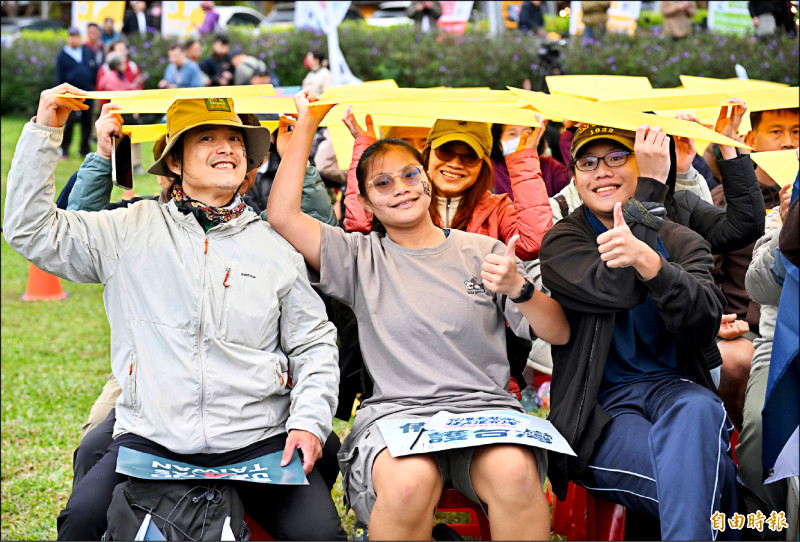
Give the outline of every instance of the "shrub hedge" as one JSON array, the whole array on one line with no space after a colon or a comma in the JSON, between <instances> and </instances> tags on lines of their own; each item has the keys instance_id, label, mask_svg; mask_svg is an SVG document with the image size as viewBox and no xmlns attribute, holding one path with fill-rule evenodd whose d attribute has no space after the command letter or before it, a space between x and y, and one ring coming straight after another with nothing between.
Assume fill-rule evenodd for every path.
<instances>
[{"instance_id":1,"label":"shrub hedge","mask_svg":"<svg viewBox=\"0 0 800 542\"><path fill-rule=\"evenodd\" d=\"M540 38L530 33L512 32L496 40L478 31L470 31L460 36L418 33L413 27L374 28L359 24L346 23L339 28L339 40L351 71L362 80L393 79L402 87L428 87L437 86L502 88L520 85L538 69ZM800 78L798 63L798 40L781 36L761 43L752 38L702 33L677 42L662 36L643 33L637 36L609 35L602 40L582 44L580 38L572 40L564 49L562 57L566 73L634 75L646 75L654 87L680 86L679 74L726 78L735 76L734 64L742 63L751 78L782 82L797 85ZM54 60L65 41L65 32L24 33L15 43L1 48L0 69L3 114L34 114L40 91L54 86ZM229 35L232 49L239 48L264 60L283 85L299 85L307 71L302 64L308 48L327 49L325 35L312 31L263 32L258 35L235 29ZM130 39L130 57L151 75L146 88L155 88L167 64L167 49L170 42L159 37L143 40L137 36ZM205 38L204 45L209 52L212 38Z\"/></svg>"}]
</instances>

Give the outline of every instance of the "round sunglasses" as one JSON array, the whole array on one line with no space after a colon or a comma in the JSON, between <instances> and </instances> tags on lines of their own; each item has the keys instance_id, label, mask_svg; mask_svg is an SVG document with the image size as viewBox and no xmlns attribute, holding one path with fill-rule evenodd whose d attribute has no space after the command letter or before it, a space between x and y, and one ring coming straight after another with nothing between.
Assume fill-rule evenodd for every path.
<instances>
[{"instance_id":1,"label":"round sunglasses","mask_svg":"<svg viewBox=\"0 0 800 542\"><path fill-rule=\"evenodd\" d=\"M391 193L395 185L395 180L398 176L406 186L413 186L419 183L422 175L422 167L409 165L403 168L399 174L394 176L384 173L378 175L371 179L367 184L372 186L378 194L385 195Z\"/></svg>"}]
</instances>

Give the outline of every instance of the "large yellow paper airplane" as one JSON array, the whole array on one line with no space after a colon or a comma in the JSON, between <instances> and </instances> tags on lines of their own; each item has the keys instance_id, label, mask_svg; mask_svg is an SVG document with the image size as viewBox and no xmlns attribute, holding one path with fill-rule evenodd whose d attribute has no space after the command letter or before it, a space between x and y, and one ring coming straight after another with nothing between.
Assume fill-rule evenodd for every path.
<instances>
[{"instance_id":1,"label":"large yellow paper airplane","mask_svg":"<svg viewBox=\"0 0 800 542\"><path fill-rule=\"evenodd\" d=\"M143 125L123 125L123 132L131 137L131 143L137 143L148 142L157 140L166 133L166 124L147 124ZM260 124L272 132L278 127L279 121L275 120L260 121Z\"/></svg>"},{"instance_id":2,"label":"large yellow paper airplane","mask_svg":"<svg viewBox=\"0 0 800 542\"><path fill-rule=\"evenodd\" d=\"M234 109L237 113L275 114L297 113L293 98L287 97L274 97L233 97ZM165 113L174 99L118 99L113 101L120 106L119 114L148 113Z\"/></svg>"},{"instance_id":3,"label":"large yellow paper airplane","mask_svg":"<svg viewBox=\"0 0 800 542\"><path fill-rule=\"evenodd\" d=\"M660 125L667 134L709 141L721 144L743 147L747 146L696 123L663 116L659 116L607 105L601 102L593 102L582 99L565 96L551 95L508 87L513 92L547 117L567 119L635 131L641 124Z\"/></svg>"},{"instance_id":4,"label":"large yellow paper airplane","mask_svg":"<svg viewBox=\"0 0 800 542\"><path fill-rule=\"evenodd\" d=\"M644 92L652 89L649 78L641 76L588 75L557 75L544 78L551 94L565 95L593 100L615 99L623 97L623 93L638 92Z\"/></svg>"},{"instance_id":5,"label":"large yellow paper airplane","mask_svg":"<svg viewBox=\"0 0 800 542\"><path fill-rule=\"evenodd\" d=\"M333 89L326 91L313 106L343 103L370 102L386 102L410 104L427 103L454 103L473 102L495 104L512 104L518 99L506 90L499 90L464 88L459 89L447 88L424 89L412 88L353 88L346 92Z\"/></svg>"},{"instance_id":6,"label":"large yellow paper airplane","mask_svg":"<svg viewBox=\"0 0 800 542\"><path fill-rule=\"evenodd\" d=\"M110 100L123 99L146 100L159 100L163 99L171 101L178 99L207 98L227 98L269 96L277 96L272 84L264 85L248 85L213 87L203 87L141 90L121 91L88 91L85 96L69 93L59 94L68 97L94 99L106 99Z\"/></svg>"},{"instance_id":7,"label":"large yellow paper airplane","mask_svg":"<svg viewBox=\"0 0 800 542\"><path fill-rule=\"evenodd\" d=\"M768 174L778 185L782 187L794 181L798 174L798 162L796 150L791 149L789 150L767 152L755 152L750 154L752 160Z\"/></svg>"},{"instance_id":8,"label":"large yellow paper airplane","mask_svg":"<svg viewBox=\"0 0 800 542\"><path fill-rule=\"evenodd\" d=\"M725 79L684 75L680 75L680 79L683 86L688 89L695 90L719 90L729 91L749 90L763 88L773 88L787 86L787 84L761 80L731 78Z\"/></svg>"}]
</instances>

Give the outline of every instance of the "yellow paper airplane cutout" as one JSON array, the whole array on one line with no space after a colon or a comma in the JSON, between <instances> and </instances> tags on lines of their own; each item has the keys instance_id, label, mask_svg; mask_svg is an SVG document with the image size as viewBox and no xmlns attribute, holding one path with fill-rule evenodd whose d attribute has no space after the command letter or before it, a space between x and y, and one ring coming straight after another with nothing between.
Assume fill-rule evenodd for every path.
<instances>
[{"instance_id":1,"label":"yellow paper airplane cutout","mask_svg":"<svg viewBox=\"0 0 800 542\"><path fill-rule=\"evenodd\" d=\"M740 79L736 78L724 79L684 75L680 75L681 84L688 89L695 90L730 91L749 90L763 88L775 88L789 85L769 81L748 79Z\"/></svg>"},{"instance_id":2,"label":"yellow paper airplane cutout","mask_svg":"<svg viewBox=\"0 0 800 542\"><path fill-rule=\"evenodd\" d=\"M694 122L683 121L670 117L654 115L606 105L601 102L592 102L582 99L565 96L557 96L508 87L519 96L547 117L557 117L635 131L641 124L660 125L667 134L709 141L717 143L739 147L748 147L743 144L719 134Z\"/></svg>"},{"instance_id":3,"label":"yellow paper airplane cutout","mask_svg":"<svg viewBox=\"0 0 800 542\"><path fill-rule=\"evenodd\" d=\"M515 124L535 127L540 125L531 110L514 107L510 104L506 105L493 104L426 102L395 102L381 101L379 102L357 102L352 104L354 114L361 115L370 114L432 119L444 119L509 124ZM321 126L329 126L342 124L342 117L346 103L342 103L333 108L323 120ZM419 121L411 121L407 125L424 125L428 123Z\"/></svg>"},{"instance_id":4,"label":"yellow paper airplane cutout","mask_svg":"<svg viewBox=\"0 0 800 542\"><path fill-rule=\"evenodd\" d=\"M234 110L238 113L274 114L296 113L296 107L293 98L285 97L241 97L233 98ZM165 113L174 100L168 99L119 99L114 102L121 106L120 114L144 113Z\"/></svg>"},{"instance_id":5,"label":"yellow paper airplane cutout","mask_svg":"<svg viewBox=\"0 0 800 542\"><path fill-rule=\"evenodd\" d=\"M705 90L691 91L684 88L676 88L672 89L652 89L643 92L639 91L631 94L622 94L618 99L604 99L598 100L604 104L639 111L667 110L700 107L716 106L728 99L729 95L722 92Z\"/></svg>"},{"instance_id":6,"label":"yellow paper airplane cutout","mask_svg":"<svg viewBox=\"0 0 800 542\"><path fill-rule=\"evenodd\" d=\"M166 133L166 124L149 124L145 125L123 125L123 133L128 134L131 138L132 143L139 143L155 141ZM266 120L259 123L271 132L278 127L279 121Z\"/></svg>"},{"instance_id":7,"label":"yellow paper airplane cutout","mask_svg":"<svg viewBox=\"0 0 800 542\"><path fill-rule=\"evenodd\" d=\"M474 102L496 104L513 104L517 98L507 91L501 90L477 89L458 89L444 88L428 89L406 88L357 88L346 92L326 91L314 105L325 105L341 103L371 102L418 103L431 103Z\"/></svg>"},{"instance_id":8,"label":"yellow paper airplane cutout","mask_svg":"<svg viewBox=\"0 0 800 542\"><path fill-rule=\"evenodd\" d=\"M66 97L115 100L120 99L143 100L168 100L202 98L234 98L268 96L277 96L272 84L264 85L242 85L234 86L161 89L122 91L90 91L84 96L68 93L58 94Z\"/></svg>"},{"instance_id":9,"label":"yellow paper airplane cutout","mask_svg":"<svg viewBox=\"0 0 800 542\"><path fill-rule=\"evenodd\" d=\"M778 185L782 187L793 182L797 176L798 172L798 162L796 150L792 149L788 150L767 152L755 152L750 154L752 160L770 176Z\"/></svg>"},{"instance_id":10,"label":"yellow paper airplane cutout","mask_svg":"<svg viewBox=\"0 0 800 542\"><path fill-rule=\"evenodd\" d=\"M545 78L549 90L551 94L565 95L593 100L612 99L620 98L622 92L644 92L653 89L647 77L637 76L589 75L553 75Z\"/></svg>"}]
</instances>

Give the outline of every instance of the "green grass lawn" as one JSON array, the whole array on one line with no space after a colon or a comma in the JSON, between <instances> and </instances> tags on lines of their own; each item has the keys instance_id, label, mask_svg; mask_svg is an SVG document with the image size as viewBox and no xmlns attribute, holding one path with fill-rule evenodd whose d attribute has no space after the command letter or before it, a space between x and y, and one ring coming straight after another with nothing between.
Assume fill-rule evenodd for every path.
<instances>
[{"instance_id":1,"label":"green grass lawn","mask_svg":"<svg viewBox=\"0 0 800 542\"><path fill-rule=\"evenodd\" d=\"M98 284L77 284L62 280L63 289L71 295L63 301L23 302L20 298L25 291L29 264L2 239L0 245L2 290L0 304L1 323L0 346L2 370L0 374L2 421L2 522L0 533L1 540L54 540L56 536L56 518L70 495L72 479L72 454L79 442L81 428L95 399L100 392L110 372L109 327L103 306L102 286ZM4 208L7 177L18 138L27 119L3 117L1 139L2 203ZM83 160L75 157L59 162L55 175L57 195ZM340 477L332 493L348 534L352 533L354 513L345 514ZM159 188L153 177L145 175L135 177L135 190L142 195L155 194ZM348 434L351 423L334 420L334 429L342 440ZM143 144L143 157L145 168L152 163L152 143ZM439 516L447 521L461 521L466 514ZM122 190L114 188L112 202L122 198Z\"/></svg>"}]
</instances>

